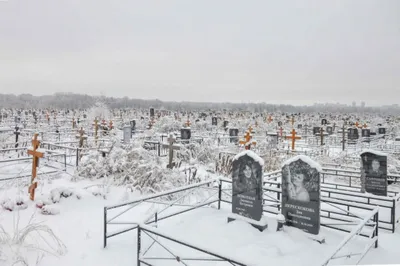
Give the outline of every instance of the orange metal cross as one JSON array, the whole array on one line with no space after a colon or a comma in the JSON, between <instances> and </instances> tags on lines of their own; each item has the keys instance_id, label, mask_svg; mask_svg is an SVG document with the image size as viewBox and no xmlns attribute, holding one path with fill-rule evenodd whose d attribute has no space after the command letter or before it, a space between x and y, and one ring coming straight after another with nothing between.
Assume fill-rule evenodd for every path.
<instances>
[{"instance_id":1,"label":"orange metal cross","mask_svg":"<svg viewBox=\"0 0 400 266\"><path fill-rule=\"evenodd\" d=\"M191 126L191 122L190 122L189 118L188 118L185 124L187 126L185 127L190 127Z\"/></svg>"},{"instance_id":2,"label":"orange metal cross","mask_svg":"<svg viewBox=\"0 0 400 266\"><path fill-rule=\"evenodd\" d=\"M291 136L287 136L284 138L289 139L293 140L292 141L292 150L296 149L295 148L295 140L298 140L302 138L298 136L296 136L296 132L295 129L292 129L291 134Z\"/></svg>"},{"instance_id":3,"label":"orange metal cross","mask_svg":"<svg viewBox=\"0 0 400 266\"><path fill-rule=\"evenodd\" d=\"M241 145L245 145L245 149L248 150L250 150L251 144L256 145L255 144L257 143L254 141L251 143L250 142L252 137L250 133L250 131L246 131L246 134L244 135L244 139L239 141L239 142Z\"/></svg>"},{"instance_id":4,"label":"orange metal cross","mask_svg":"<svg viewBox=\"0 0 400 266\"><path fill-rule=\"evenodd\" d=\"M35 180L37 173L36 169L38 164L39 158L43 158L44 157L44 153L37 151L40 145L40 141L38 139L37 141L38 133L35 133L32 142L32 150L28 148L28 154L33 156L32 167L32 171L31 184L28 191L30 195L30 198L33 202L35 195L35 190L37 187L37 183Z\"/></svg>"}]
</instances>

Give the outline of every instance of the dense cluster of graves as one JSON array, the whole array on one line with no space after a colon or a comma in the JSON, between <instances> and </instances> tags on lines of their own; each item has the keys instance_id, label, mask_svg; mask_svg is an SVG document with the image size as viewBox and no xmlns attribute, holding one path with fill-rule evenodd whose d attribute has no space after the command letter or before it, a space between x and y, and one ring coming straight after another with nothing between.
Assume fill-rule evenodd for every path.
<instances>
[{"instance_id":1,"label":"dense cluster of graves","mask_svg":"<svg viewBox=\"0 0 400 266\"><path fill-rule=\"evenodd\" d=\"M0 166L16 162L27 162L32 166L10 176L0 177L0 182L29 177L28 191L33 201L38 183L34 180L39 175L79 167L80 160L90 151L98 151L104 158L110 152L116 139L128 149L132 143L139 141L144 148L165 159L166 167L171 168L177 167L176 154L185 145L211 140L215 145L215 152L219 154L213 174L220 177L192 184L187 187L143 198L140 202L193 189L211 188L216 191L215 198L189 205L190 210L203 206L217 204L219 210L227 203L231 211L227 215L227 221L244 220L259 230L282 230L286 226L298 228L315 240L323 243L325 239L319 228L324 227L346 232L349 239L359 236L367 239L362 253L357 254L361 260L371 247L378 247L378 230L396 232L400 217L400 190L397 186L400 176L400 169L397 163L400 152L400 118L393 116L387 117L365 114L348 114L344 115L316 114L255 113L239 111L176 112L151 108L147 110L126 109L120 110L109 110L106 115L86 110L0 110L0 130L1 148ZM108 234L107 229L111 224L107 218L107 211L135 204L136 201L105 208L104 246L110 237L126 232L126 229L114 234ZM151 233L155 231L145 225L174 215L159 216L133 228ZM346 243L335 250L324 265L337 258L339 253L346 250ZM211 251L206 251L224 260L229 261L234 265L247 265L246 263L235 261ZM138 265L147 265L138 241ZM319 161L321 156L344 159L336 164L333 160L329 163ZM173 130L162 132L161 123L175 123ZM277 220L277 228L271 228L265 216ZM271 169L270 160L278 159L282 165Z\"/></svg>"}]
</instances>

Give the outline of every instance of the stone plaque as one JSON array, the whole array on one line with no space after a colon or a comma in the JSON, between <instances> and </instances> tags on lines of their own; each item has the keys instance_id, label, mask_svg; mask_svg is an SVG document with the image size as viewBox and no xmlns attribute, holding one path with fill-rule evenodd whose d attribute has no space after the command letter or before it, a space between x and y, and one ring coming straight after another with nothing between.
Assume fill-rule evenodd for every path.
<instances>
[{"instance_id":1,"label":"stone plaque","mask_svg":"<svg viewBox=\"0 0 400 266\"><path fill-rule=\"evenodd\" d=\"M359 137L358 133L358 129L356 128L348 128L348 139L351 140L357 140Z\"/></svg>"},{"instance_id":2,"label":"stone plaque","mask_svg":"<svg viewBox=\"0 0 400 266\"><path fill-rule=\"evenodd\" d=\"M237 143L238 141L238 136L239 130L236 128L230 128L229 131L230 143Z\"/></svg>"},{"instance_id":3,"label":"stone plaque","mask_svg":"<svg viewBox=\"0 0 400 266\"><path fill-rule=\"evenodd\" d=\"M293 158L287 161L282 169L282 213L285 217L287 225L295 227L308 233L316 235L319 234L320 226L320 173L322 170L321 166L308 157L301 155Z\"/></svg>"},{"instance_id":4,"label":"stone plaque","mask_svg":"<svg viewBox=\"0 0 400 266\"><path fill-rule=\"evenodd\" d=\"M362 129L362 133L361 131L362 135L362 137L370 137L371 134L370 129Z\"/></svg>"},{"instance_id":5,"label":"stone plaque","mask_svg":"<svg viewBox=\"0 0 400 266\"><path fill-rule=\"evenodd\" d=\"M191 132L190 128L182 128L181 131L181 139L184 140L189 140L191 137Z\"/></svg>"},{"instance_id":6,"label":"stone plaque","mask_svg":"<svg viewBox=\"0 0 400 266\"><path fill-rule=\"evenodd\" d=\"M383 196L387 196L387 156L381 153L373 151L366 151L361 154L362 168L362 178L364 181L364 187L365 191L371 193L375 195Z\"/></svg>"},{"instance_id":7,"label":"stone plaque","mask_svg":"<svg viewBox=\"0 0 400 266\"><path fill-rule=\"evenodd\" d=\"M217 126L218 122L217 121L217 117L212 117L212 124L213 126Z\"/></svg>"}]
</instances>

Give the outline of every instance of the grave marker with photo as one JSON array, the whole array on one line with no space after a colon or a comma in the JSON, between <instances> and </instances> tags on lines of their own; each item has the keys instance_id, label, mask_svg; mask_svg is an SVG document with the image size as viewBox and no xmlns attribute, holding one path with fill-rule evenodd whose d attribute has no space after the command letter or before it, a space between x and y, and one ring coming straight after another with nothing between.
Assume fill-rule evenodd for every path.
<instances>
[{"instance_id":1,"label":"grave marker with photo","mask_svg":"<svg viewBox=\"0 0 400 266\"><path fill-rule=\"evenodd\" d=\"M308 157L303 155L299 155L287 161L282 168L282 213L285 217L286 221L286 225L295 227L311 234L318 235L320 228L320 172L322 172L321 166Z\"/></svg>"},{"instance_id":2,"label":"grave marker with photo","mask_svg":"<svg viewBox=\"0 0 400 266\"><path fill-rule=\"evenodd\" d=\"M228 217L228 222L244 217L244 219L260 230L264 230L267 226L266 222L262 220L263 206L263 170L264 160L252 151L248 150L236 155L233 160L232 167L232 213L235 215Z\"/></svg>"},{"instance_id":3,"label":"grave marker with photo","mask_svg":"<svg viewBox=\"0 0 400 266\"><path fill-rule=\"evenodd\" d=\"M387 196L387 155L379 152L373 151L366 151L361 154L362 169L361 167L361 176L363 188L366 192L381 196Z\"/></svg>"}]
</instances>

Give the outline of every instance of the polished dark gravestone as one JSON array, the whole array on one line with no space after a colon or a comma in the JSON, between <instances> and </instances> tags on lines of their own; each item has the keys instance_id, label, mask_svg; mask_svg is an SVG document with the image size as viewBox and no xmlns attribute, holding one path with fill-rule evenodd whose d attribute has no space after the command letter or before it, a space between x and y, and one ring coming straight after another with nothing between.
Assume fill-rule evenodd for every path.
<instances>
[{"instance_id":1,"label":"polished dark gravestone","mask_svg":"<svg viewBox=\"0 0 400 266\"><path fill-rule=\"evenodd\" d=\"M313 135L315 135L319 133L320 133L320 127L313 127Z\"/></svg>"},{"instance_id":2,"label":"polished dark gravestone","mask_svg":"<svg viewBox=\"0 0 400 266\"><path fill-rule=\"evenodd\" d=\"M362 133L361 131L362 135L362 137L367 137L368 139L371 135L371 133L370 129L362 129Z\"/></svg>"},{"instance_id":3,"label":"polished dark gravestone","mask_svg":"<svg viewBox=\"0 0 400 266\"><path fill-rule=\"evenodd\" d=\"M326 132L330 135L334 134L333 133L333 127L331 126L327 126L326 128Z\"/></svg>"},{"instance_id":4,"label":"polished dark gravestone","mask_svg":"<svg viewBox=\"0 0 400 266\"><path fill-rule=\"evenodd\" d=\"M251 150L247 150L236 155L233 160L232 167L232 213L228 218L228 222L238 219L248 222L261 231L268 227L265 219L262 219L263 207L263 168L264 162L262 158L261 158Z\"/></svg>"},{"instance_id":5,"label":"polished dark gravestone","mask_svg":"<svg viewBox=\"0 0 400 266\"><path fill-rule=\"evenodd\" d=\"M355 140L359 139L358 130L357 128L348 128L348 139L351 140Z\"/></svg>"},{"instance_id":6,"label":"polished dark gravestone","mask_svg":"<svg viewBox=\"0 0 400 266\"><path fill-rule=\"evenodd\" d=\"M286 220L286 225L289 226L295 227L313 235L318 235L320 230L320 172L322 172L321 166L308 157L303 155L299 155L287 161L282 168L282 213Z\"/></svg>"},{"instance_id":7,"label":"polished dark gravestone","mask_svg":"<svg viewBox=\"0 0 400 266\"><path fill-rule=\"evenodd\" d=\"M213 126L217 126L218 122L217 117L212 117L212 124Z\"/></svg>"},{"instance_id":8,"label":"polished dark gravestone","mask_svg":"<svg viewBox=\"0 0 400 266\"><path fill-rule=\"evenodd\" d=\"M386 128L382 127L378 128L378 134L380 134L385 135L386 133Z\"/></svg>"},{"instance_id":9,"label":"polished dark gravestone","mask_svg":"<svg viewBox=\"0 0 400 266\"><path fill-rule=\"evenodd\" d=\"M387 177L387 155L379 152L370 150L367 150L361 153L361 174L362 192L367 192L375 195L382 196L387 196L387 184L388 186Z\"/></svg>"},{"instance_id":10,"label":"polished dark gravestone","mask_svg":"<svg viewBox=\"0 0 400 266\"><path fill-rule=\"evenodd\" d=\"M235 128L229 128L229 131L230 143L238 143L238 139L239 141L238 137L239 129Z\"/></svg>"},{"instance_id":11,"label":"polished dark gravestone","mask_svg":"<svg viewBox=\"0 0 400 266\"><path fill-rule=\"evenodd\" d=\"M181 131L181 140L189 140L191 137L191 129L189 128L182 128Z\"/></svg>"}]
</instances>

